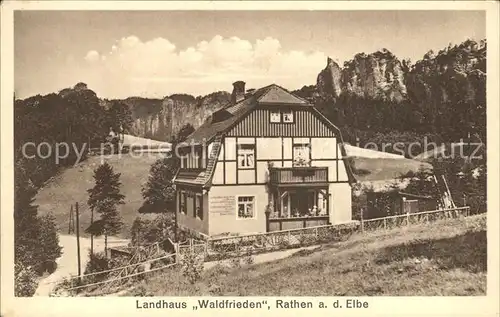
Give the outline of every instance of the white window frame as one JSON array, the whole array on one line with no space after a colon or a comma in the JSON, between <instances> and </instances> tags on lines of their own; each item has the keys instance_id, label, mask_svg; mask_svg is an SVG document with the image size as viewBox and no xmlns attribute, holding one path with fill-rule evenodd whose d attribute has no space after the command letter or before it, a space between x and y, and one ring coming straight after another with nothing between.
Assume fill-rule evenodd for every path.
<instances>
[{"instance_id":1,"label":"white window frame","mask_svg":"<svg viewBox=\"0 0 500 317\"><path fill-rule=\"evenodd\" d=\"M273 123L281 123L282 119L281 116L281 112L279 111L270 111L270 122ZM277 115L277 121L273 121L273 115Z\"/></svg>"},{"instance_id":2,"label":"white window frame","mask_svg":"<svg viewBox=\"0 0 500 317\"><path fill-rule=\"evenodd\" d=\"M237 165L238 169L254 169L255 167L255 159L256 161L255 152L255 144L241 144L237 146ZM241 156L245 157L243 161L248 163L249 157L251 156L253 157L252 164L253 165L244 165L246 164L241 165L240 166L241 162L240 156ZM242 148L244 147L251 147L251 149L247 148L247 149Z\"/></svg>"},{"instance_id":3,"label":"white window frame","mask_svg":"<svg viewBox=\"0 0 500 317\"><path fill-rule=\"evenodd\" d=\"M288 110L290 111L283 111L282 114L283 119L282 117L283 124L284 123L294 123L294 111L292 110ZM291 121L287 121L285 118L285 116L288 114L292 115L291 116Z\"/></svg>"},{"instance_id":4,"label":"white window frame","mask_svg":"<svg viewBox=\"0 0 500 317\"><path fill-rule=\"evenodd\" d=\"M239 220L253 220L257 218L256 215L256 198L255 196L245 195L239 195L241 196L236 196L236 219ZM252 208L252 217L240 217L239 212L240 202L240 198L252 198L251 204L253 205ZM241 203L245 206L251 203L247 201Z\"/></svg>"},{"instance_id":5,"label":"white window frame","mask_svg":"<svg viewBox=\"0 0 500 317\"><path fill-rule=\"evenodd\" d=\"M292 145L292 158L293 156L292 166L311 166L311 164L312 158L311 160L312 153L312 149L311 144L307 143L297 143ZM305 158L306 165L297 165L297 159L298 157L295 152L297 148L307 148L308 150L307 154L309 155Z\"/></svg>"}]
</instances>

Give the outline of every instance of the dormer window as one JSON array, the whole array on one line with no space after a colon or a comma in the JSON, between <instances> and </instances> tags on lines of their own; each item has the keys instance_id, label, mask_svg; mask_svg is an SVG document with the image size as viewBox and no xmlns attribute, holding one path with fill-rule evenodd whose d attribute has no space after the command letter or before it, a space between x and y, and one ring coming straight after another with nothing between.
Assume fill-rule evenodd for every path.
<instances>
[{"instance_id":1,"label":"dormer window","mask_svg":"<svg viewBox=\"0 0 500 317\"><path fill-rule=\"evenodd\" d=\"M293 111L284 111L283 114L283 122L286 123L293 123L294 121L294 116Z\"/></svg>"},{"instance_id":2,"label":"dormer window","mask_svg":"<svg viewBox=\"0 0 500 317\"><path fill-rule=\"evenodd\" d=\"M281 113L278 111L272 111L270 115L270 122L273 123L280 123L281 121Z\"/></svg>"}]
</instances>

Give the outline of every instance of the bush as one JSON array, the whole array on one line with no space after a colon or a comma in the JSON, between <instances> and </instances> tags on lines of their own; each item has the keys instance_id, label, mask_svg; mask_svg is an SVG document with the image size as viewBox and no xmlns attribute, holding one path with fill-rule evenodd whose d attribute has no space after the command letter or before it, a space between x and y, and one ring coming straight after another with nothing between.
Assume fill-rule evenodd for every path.
<instances>
[{"instance_id":1,"label":"bush","mask_svg":"<svg viewBox=\"0 0 500 317\"><path fill-rule=\"evenodd\" d=\"M34 295L36 291L38 285L37 274L31 267L27 267L19 262L15 262L15 279L14 283L15 289L15 297L30 297Z\"/></svg>"},{"instance_id":2,"label":"bush","mask_svg":"<svg viewBox=\"0 0 500 317\"><path fill-rule=\"evenodd\" d=\"M249 249L243 257L243 262L248 265L254 264L254 259L252 255L252 251L250 250Z\"/></svg>"},{"instance_id":3,"label":"bush","mask_svg":"<svg viewBox=\"0 0 500 317\"><path fill-rule=\"evenodd\" d=\"M163 214L160 214L152 219L145 219L142 217L137 217L134 221L131 228L131 239L132 245L144 245L151 244L156 242L163 241L168 238L173 240L174 232L174 223L171 216Z\"/></svg>"},{"instance_id":4,"label":"bush","mask_svg":"<svg viewBox=\"0 0 500 317\"><path fill-rule=\"evenodd\" d=\"M241 266L241 258L238 256L234 257L233 256L230 260L231 267L236 268L240 268Z\"/></svg>"},{"instance_id":5,"label":"bush","mask_svg":"<svg viewBox=\"0 0 500 317\"><path fill-rule=\"evenodd\" d=\"M89 274L109 270L111 266L110 261L103 252L98 252L100 253L89 254L89 260L87 264L85 269L84 274ZM103 273L101 274L96 274L89 277L88 278L91 282L95 282L104 280L110 273Z\"/></svg>"},{"instance_id":6,"label":"bush","mask_svg":"<svg viewBox=\"0 0 500 317\"><path fill-rule=\"evenodd\" d=\"M193 284L200 279L203 271L203 265L204 261L203 257L197 254L191 250L188 250L181 258L181 264L182 272L183 276L187 278L190 283Z\"/></svg>"}]
</instances>

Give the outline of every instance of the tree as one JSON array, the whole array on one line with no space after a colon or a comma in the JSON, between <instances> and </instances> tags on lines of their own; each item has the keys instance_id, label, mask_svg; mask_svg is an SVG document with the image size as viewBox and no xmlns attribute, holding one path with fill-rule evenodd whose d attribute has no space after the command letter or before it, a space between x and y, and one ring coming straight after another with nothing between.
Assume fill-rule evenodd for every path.
<instances>
[{"instance_id":1,"label":"tree","mask_svg":"<svg viewBox=\"0 0 500 317\"><path fill-rule=\"evenodd\" d=\"M46 259L44 263L40 263L44 271L46 270L50 273L54 272L57 266L55 260L62 255L61 254L62 249L59 243L59 237L57 233L57 230L54 217L52 214L48 214L40 217L40 234L39 238L41 246L40 251Z\"/></svg>"},{"instance_id":2,"label":"tree","mask_svg":"<svg viewBox=\"0 0 500 317\"><path fill-rule=\"evenodd\" d=\"M89 195L88 204L91 210L93 219L93 211L100 215L100 219L92 223L86 230L86 232L96 236L104 235L105 239L105 253L107 256L107 236L119 233L123 225L122 221L117 209L117 205L124 204L124 196L120 192L120 173L114 173L113 169L107 162L94 169L94 176L95 183L94 187L88 190Z\"/></svg>"},{"instance_id":3,"label":"tree","mask_svg":"<svg viewBox=\"0 0 500 317\"><path fill-rule=\"evenodd\" d=\"M188 123L188 124L184 125L177 134L173 137L171 141L172 147L172 151L171 156L173 159L173 163L176 169L180 166L180 158L177 156L178 152L176 149L180 143L184 142L190 134L192 134L195 130L193 126L192 125Z\"/></svg>"},{"instance_id":4,"label":"tree","mask_svg":"<svg viewBox=\"0 0 500 317\"><path fill-rule=\"evenodd\" d=\"M131 111L128 105L118 100L113 100L108 112L110 120L110 125L113 130L117 133L121 133L124 131L128 131L131 127L133 122L132 115Z\"/></svg>"},{"instance_id":5,"label":"tree","mask_svg":"<svg viewBox=\"0 0 500 317\"><path fill-rule=\"evenodd\" d=\"M17 162L15 169L14 216L15 260L26 266L31 266L37 263L38 252L40 243L38 238L40 234L40 227L39 220L37 216L37 206L33 205L34 199L37 192L26 172L22 162Z\"/></svg>"},{"instance_id":6,"label":"tree","mask_svg":"<svg viewBox=\"0 0 500 317\"><path fill-rule=\"evenodd\" d=\"M406 175L402 176L402 179L407 178L411 179L408 185L405 189L405 192L412 194L431 197L436 200L436 203L440 198L440 194L436 186L434 179L434 173L430 170L422 167L415 173L409 173Z\"/></svg>"},{"instance_id":7,"label":"tree","mask_svg":"<svg viewBox=\"0 0 500 317\"><path fill-rule=\"evenodd\" d=\"M175 198L175 192L172 181L180 164L179 159L176 154L176 148L179 143L184 142L189 135L195 131L194 127L188 123L181 128L177 135L172 138L172 152L170 156L156 161L151 167L150 169L148 181L142 189L142 194L145 201L139 212L155 212L158 210L164 211L176 207L174 206Z\"/></svg>"},{"instance_id":8,"label":"tree","mask_svg":"<svg viewBox=\"0 0 500 317\"><path fill-rule=\"evenodd\" d=\"M172 180L177 170L174 157L168 157L166 158L160 159L153 163L150 169L148 181L142 189L142 193L144 200L144 204L141 208L140 212L148 212L160 210L162 213L174 207L175 193Z\"/></svg>"},{"instance_id":9,"label":"tree","mask_svg":"<svg viewBox=\"0 0 500 317\"><path fill-rule=\"evenodd\" d=\"M15 166L14 211L14 226L15 290L16 296L32 296L37 288L37 275L40 275L48 269L51 273L55 268L55 261L61 254L61 248L55 226L50 215L46 216L40 218L37 214L38 210L36 205L33 204L37 191L30 179L29 175L26 171L23 160L18 160Z\"/></svg>"}]
</instances>

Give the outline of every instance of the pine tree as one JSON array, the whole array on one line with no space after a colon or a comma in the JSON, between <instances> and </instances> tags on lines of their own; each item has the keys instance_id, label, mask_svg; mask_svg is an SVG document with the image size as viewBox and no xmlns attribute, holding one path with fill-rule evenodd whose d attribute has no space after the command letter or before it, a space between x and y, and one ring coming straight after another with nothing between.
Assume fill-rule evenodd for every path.
<instances>
[{"instance_id":1,"label":"pine tree","mask_svg":"<svg viewBox=\"0 0 500 317\"><path fill-rule=\"evenodd\" d=\"M55 225L50 215L39 217L37 214L38 210L37 206L33 204L37 190L33 185L26 171L24 162L20 160L16 163L15 170L15 188L14 217L14 244L15 250L14 255L16 268L15 272L16 294L21 294L21 296L31 296L34 291L33 286L36 290L37 279L33 278L33 274L41 274L48 269L51 273L55 268L56 264L55 260L61 255L61 248L59 245L59 240Z\"/></svg>"},{"instance_id":2,"label":"pine tree","mask_svg":"<svg viewBox=\"0 0 500 317\"><path fill-rule=\"evenodd\" d=\"M15 169L14 218L15 252L15 260L20 262L27 266L34 266L37 262L37 250L39 246L40 225L37 215L37 206L33 205L34 199L37 192L30 180L21 161L17 162Z\"/></svg>"},{"instance_id":3,"label":"pine tree","mask_svg":"<svg viewBox=\"0 0 500 317\"><path fill-rule=\"evenodd\" d=\"M94 222L86 229L86 232L96 236L104 235L105 241L105 254L107 254L107 236L119 233L123 225L121 218L117 209L117 205L124 204L124 196L120 192L120 173L114 173L113 168L106 162L98 167L94 172L95 186L88 190L89 195L88 204L93 214L94 210L101 218Z\"/></svg>"},{"instance_id":4,"label":"pine tree","mask_svg":"<svg viewBox=\"0 0 500 317\"><path fill-rule=\"evenodd\" d=\"M40 217L40 234L39 238L41 246L39 249L40 252L46 260L43 264L43 270L47 269L51 274L56 268L56 264L55 260L61 256L62 247L59 244L59 237L57 233L57 230L54 217L52 214L48 214Z\"/></svg>"},{"instance_id":5,"label":"pine tree","mask_svg":"<svg viewBox=\"0 0 500 317\"><path fill-rule=\"evenodd\" d=\"M143 206L140 212L159 210L163 212L174 207L173 205L175 200L175 192L172 181L177 169L174 159L171 157L158 160L151 166L148 180L142 190L142 194L145 201Z\"/></svg>"},{"instance_id":6,"label":"pine tree","mask_svg":"<svg viewBox=\"0 0 500 317\"><path fill-rule=\"evenodd\" d=\"M163 211L174 208L175 198L175 192L172 181L180 164L179 157L176 156L176 148L179 143L184 142L189 135L195 131L194 127L188 123L181 128L177 135L172 138L172 155L163 159L158 160L151 166L148 181L142 189L142 194L145 201L139 212L148 212L160 210Z\"/></svg>"}]
</instances>

